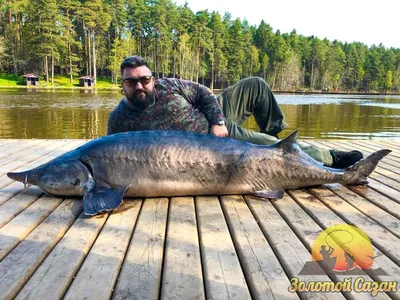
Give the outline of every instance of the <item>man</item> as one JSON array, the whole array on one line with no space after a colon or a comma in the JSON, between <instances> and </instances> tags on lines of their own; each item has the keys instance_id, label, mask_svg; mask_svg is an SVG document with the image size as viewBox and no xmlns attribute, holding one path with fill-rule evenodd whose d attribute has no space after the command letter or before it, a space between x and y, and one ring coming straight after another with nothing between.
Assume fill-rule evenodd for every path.
<instances>
[{"instance_id":1,"label":"man","mask_svg":"<svg viewBox=\"0 0 400 300\"><path fill-rule=\"evenodd\" d=\"M284 115L269 87L263 79L256 77L244 79L229 87L216 97L207 87L194 82L172 78L155 79L146 61L141 56L132 56L126 58L121 64L122 86L124 97L118 105L110 114L108 125L108 134L129 131L161 129L191 131L211 134L221 137L229 136L231 138L257 144L268 145L278 142L278 133L288 126L284 119ZM362 158L362 154L358 151L344 152L324 149L301 143L301 148L312 157L328 166L336 168L345 168L353 164ZM256 121L260 128L260 132L254 132L245 129L241 126L250 115L254 115Z\"/></svg>"}]
</instances>

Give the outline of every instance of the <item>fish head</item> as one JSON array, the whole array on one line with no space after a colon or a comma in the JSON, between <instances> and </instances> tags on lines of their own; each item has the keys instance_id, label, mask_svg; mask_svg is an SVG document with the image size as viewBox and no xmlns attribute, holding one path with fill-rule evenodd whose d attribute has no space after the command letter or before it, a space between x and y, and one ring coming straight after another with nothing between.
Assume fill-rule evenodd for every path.
<instances>
[{"instance_id":1,"label":"fish head","mask_svg":"<svg viewBox=\"0 0 400 300\"><path fill-rule=\"evenodd\" d=\"M89 170L81 161L75 159L73 160L56 160L31 170L20 172L11 172L6 175L10 178L27 184L37 185L46 192L57 195L83 195L85 190L92 184L93 180Z\"/></svg>"}]
</instances>

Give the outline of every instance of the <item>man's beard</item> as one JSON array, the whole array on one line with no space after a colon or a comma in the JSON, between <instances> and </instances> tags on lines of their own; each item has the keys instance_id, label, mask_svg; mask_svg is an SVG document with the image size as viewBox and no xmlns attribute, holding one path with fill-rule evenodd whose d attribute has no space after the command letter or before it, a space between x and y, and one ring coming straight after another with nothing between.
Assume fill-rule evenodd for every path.
<instances>
[{"instance_id":1,"label":"man's beard","mask_svg":"<svg viewBox=\"0 0 400 300\"><path fill-rule=\"evenodd\" d=\"M126 97L130 104L131 104L136 108L140 109L144 109L146 108L153 103L154 99L154 93L155 92L142 89L143 90L137 90L132 94L134 95L130 96L126 95ZM144 95L142 94L140 93L144 93Z\"/></svg>"}]
</instances>

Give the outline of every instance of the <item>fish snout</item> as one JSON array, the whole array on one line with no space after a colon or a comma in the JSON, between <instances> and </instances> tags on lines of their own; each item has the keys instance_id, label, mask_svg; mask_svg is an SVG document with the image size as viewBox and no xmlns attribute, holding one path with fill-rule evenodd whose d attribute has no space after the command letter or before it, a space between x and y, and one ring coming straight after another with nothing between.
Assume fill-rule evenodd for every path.
<instances>
[{"instance_id":1,"label":"fish snout","mask_svg":"<svg viewBox=\"0 0 400 300\"><path fill-rule=\"evenodd\" d=\"M32 170L28 170L30 171L16 172L8 172L7 175L9 178L23 183L26 184L36 184L37 179L36 177L38 176L34 176Z\"/></svg>"}]
</instances>

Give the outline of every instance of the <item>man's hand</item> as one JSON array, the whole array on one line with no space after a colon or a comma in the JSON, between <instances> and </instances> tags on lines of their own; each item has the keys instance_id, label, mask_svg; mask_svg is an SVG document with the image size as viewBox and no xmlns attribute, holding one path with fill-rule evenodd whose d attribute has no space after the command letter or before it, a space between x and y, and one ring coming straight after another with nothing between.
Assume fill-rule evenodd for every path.
<instances>
[{"instance_id":1,"label":"man's hand","mask_svg":"<svg viewBox=\"0 0 400 300\"><path fill-rule=\"evenodd\" d=\"M224 125L212 125L211 128L210 133L216 136L220 137L224 137L228 136L228 131L226 126Z\"/></svg>"}]
</instances>

